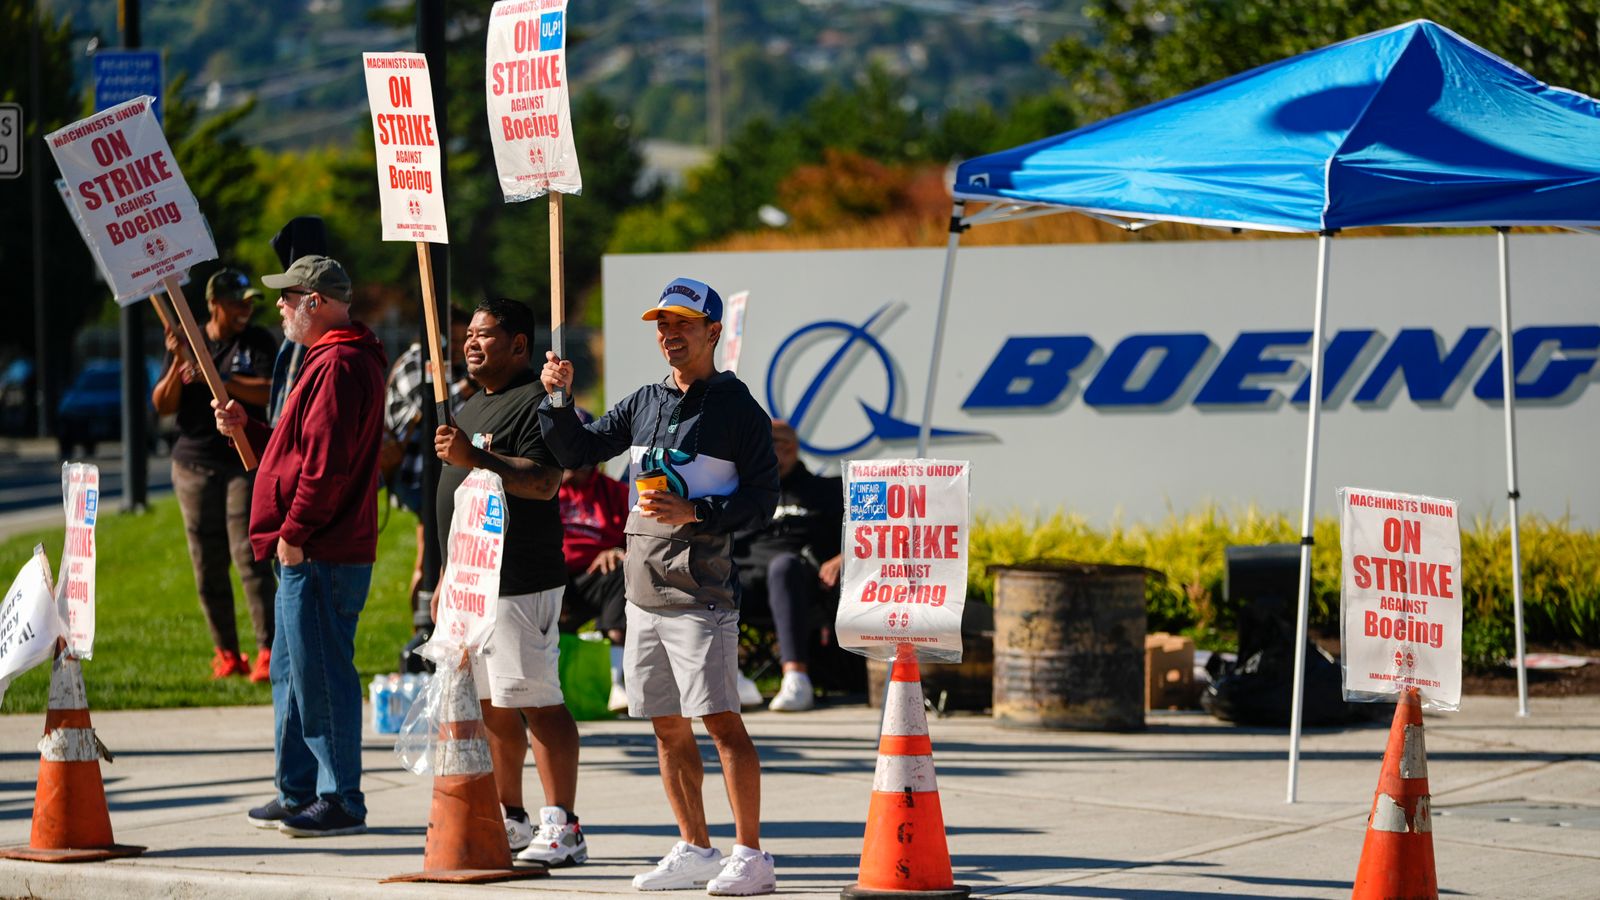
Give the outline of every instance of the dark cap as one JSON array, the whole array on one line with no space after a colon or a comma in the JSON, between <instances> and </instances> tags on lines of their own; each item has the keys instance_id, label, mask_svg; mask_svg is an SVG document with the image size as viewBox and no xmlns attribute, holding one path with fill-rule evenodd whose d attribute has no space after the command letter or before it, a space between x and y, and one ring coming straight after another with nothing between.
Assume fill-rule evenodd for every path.
<instances>
[{"instance_id":1,"label":"dark cap","mask_svg":"<svg viewBox=\"0 0 1600 900\"><path fill-rule=\"evenodd\" d=\"M236 300L243 299L245 291L250 285L248 277L234 269L224 269L213 274L207 282L206 291L206 299L231 299Z\"/></svg>"},{"instance_id":2,"label":"dark cap","mask_svg":"<svg viewBox=\"0 0 1600 900\"><path fill-rule=\"evenodd\" d=\"M349 303L351 287L351 281L340 263L329 257L317 255L306 255L294 261L283 274L263 276L262 283L269 288L280 289L303 286L328 298Z\"/></svg>"}]
</instances>

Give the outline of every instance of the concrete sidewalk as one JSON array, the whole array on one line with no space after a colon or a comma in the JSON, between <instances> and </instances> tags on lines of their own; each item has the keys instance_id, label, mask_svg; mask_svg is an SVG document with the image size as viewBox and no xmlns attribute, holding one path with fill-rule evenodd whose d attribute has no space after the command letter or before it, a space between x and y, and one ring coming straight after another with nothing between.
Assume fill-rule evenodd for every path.
<instances>
[{"instance_id":1,"label":"concrete sidewalk","mask_svg":"<svg viewBox=\"0 0 1600 900\"><path fill-rule=\"evenodd\" d=\"M1021 894L1057 897L1349 897L1387 731L1386 725L1308 731L1304 739L1299 804L1284 803L1287 739L1282 733L1235 728L1201 714L1155 713L1141 735L1000 730L988 718L958 716L931 722L940 789L957 879L981 895ZM256 707L96 713L94 724L118 760L104 767L117 839L151 848L139 859L67 867L0 861L0 897L236 898L381 897L632 894L630 875L650 867L677 837L660 785L647 722L584 723L579 808L591 846L591 864L504 886L378 885L378 878L420 869L431 783L399 769L389 738L368 734L365 755L370 834L344 838L296 840L248 826L243 811L271 796L271 711ZM1441 892L1454 896L1579 898L1600 895L1600 696L1535 701L1530 719L1517 720L1513 699L1469 697L1462 712L1426 720ZM797 716L759 712L746 717L764 760L763 843L777 858L781 894L830 899L855 878L875 760L877 715L863 707L835 707ZM0 845L27 843L42 715L0 717ZM733 836L712 749L702 742L708 770L706 792L714 839L726 852ZM527 775L530 804L537 796L537 778Z\"/></svg>"}]
</instances>

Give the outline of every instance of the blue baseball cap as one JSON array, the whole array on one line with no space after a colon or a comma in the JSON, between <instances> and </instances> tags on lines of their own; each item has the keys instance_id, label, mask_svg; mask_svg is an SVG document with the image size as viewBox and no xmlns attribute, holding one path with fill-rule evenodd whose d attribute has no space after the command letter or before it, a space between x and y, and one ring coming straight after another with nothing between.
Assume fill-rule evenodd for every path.
<instances>
[{"instance_id":1,"label":"blue baseball cap","mask_svg":"<svg viewBox=\"0 0 1600 900\"><path fill-rule=\"evenodd\" d=\"M673 312L685 316L706 318L711 322L720 322L722 314L722 301L717 292L704 282L689 278L676 278L664 289L657 304L641 316L642 320L649 321L657 319L662 312Z\"/></svg>"}]
</instances>

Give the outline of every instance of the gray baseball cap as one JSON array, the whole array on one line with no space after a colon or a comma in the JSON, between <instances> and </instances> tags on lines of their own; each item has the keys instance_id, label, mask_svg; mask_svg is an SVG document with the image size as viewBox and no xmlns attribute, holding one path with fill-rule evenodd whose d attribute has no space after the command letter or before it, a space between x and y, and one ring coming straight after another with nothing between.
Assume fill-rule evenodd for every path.
<instances>
[{"instance_id":1,"label":"gray baseball cap","mask_svg":"<svg viewBox=\"0 0 1600 900\"><path fill-rule=\"evenodd\" d=\"M279 290L302 285L326 297L344 302L350 302L351 281L341 264L332 258L319 255L307 255L295 260L283 274L264 276L261 280L265 286Z\"/></svg>"}]
</instances>

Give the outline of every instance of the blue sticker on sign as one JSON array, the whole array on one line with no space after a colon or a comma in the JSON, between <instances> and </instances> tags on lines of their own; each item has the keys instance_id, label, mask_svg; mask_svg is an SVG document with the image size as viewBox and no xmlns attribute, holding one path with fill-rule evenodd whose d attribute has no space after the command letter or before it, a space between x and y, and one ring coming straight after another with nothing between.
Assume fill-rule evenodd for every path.
<instances>
[{"instance_id":1,"label":"blue sticker on sign","mask_svg":"<svg viewBox=\"0 0 1600 900\"><path fill-rule=\"evenodd\" d=\"M487 499L483 528L486 533L495 534L502 534L504 525L504 510L502 501L498 496L490 495Z\"/></svg>"},{"instance_id":2,"label":"blue sticker on sign","mask_svg":"<svg viewBox=\"0 0 1600 900\"><path fill-rule=\"evenodd\" d=\"M563 12L556 12L543 14L540 19L539 48L540 52L559 50L563 47L564 26Z\"/></svg>"},{"instance_id":3,"label":"blue sticker on sign","mask_svg":"<svg viewBox=\"0 0 1600 900\"><path fill-rule=\"evenodd\" d=\"M850 520L855 521L879 521L887 519L885 500L886 492L886 482L874 481L870 482L851 482L850 487Z\"/></svg>"},{"instance_id":4,"label":"blue sticker on sign","mask_svg":"<svg viewBox=\"0 0 1600 900\"><path fill-rule=\"evenodd\" d=\"M98 494L97 490L93 489L86 489L84 499L85 507L84 524L89 525L95 524Z\"/></svg>"}]
</instances>

